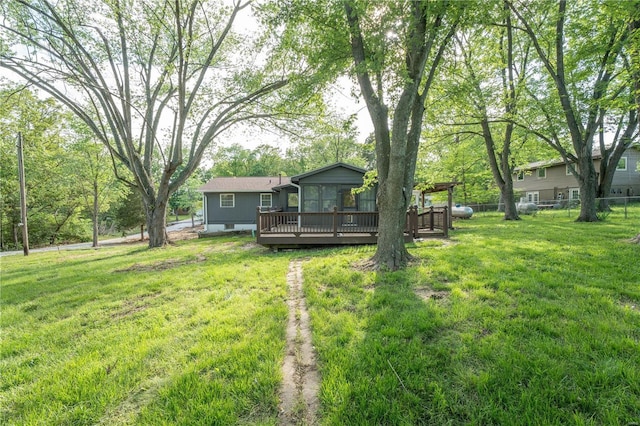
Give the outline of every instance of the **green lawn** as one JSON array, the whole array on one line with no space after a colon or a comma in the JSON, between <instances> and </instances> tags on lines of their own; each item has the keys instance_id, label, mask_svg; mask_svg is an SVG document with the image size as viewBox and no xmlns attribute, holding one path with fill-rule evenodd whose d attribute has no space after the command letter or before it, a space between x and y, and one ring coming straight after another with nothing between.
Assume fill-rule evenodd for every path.
<instances>
[{"instance_id":1,"label":"green lawn","mask_svg":"<svg viewBox=\"0 0 640 426\"><path fill-rule=\"evenodd\" d=\"M193 240L165 249L149 250L143 245L107 249L34 254L26 258L15 256L2 259L2 381L0 390L1 424L199 424L274 423L277 413L277 401L287 313L285 302L288 257L265 254L264 250L246 246L248 239Z\"/></svg>"},{"instance_id":2,"label":"green lawn","mask_svg":"<svg viewBox=\"0 0 640 426\"><path fill-rule=\"evenodd\" d=\"M612 216L605 223L579 224L559 216L526 217L521 222L503 222L495 215L458 223L450 241L428 241L416 244L410 251L418 259L414 266L403 272L380 274L359 272L350 266L373 252L353 249L314 257L305 267L305 284L321 366L323 418L327 424L616 424L627 425L640 423L640 246L623 241L640 230L640 221L628 222Z\"/></svg>"},{"instance_id":3,"label":"green lawn","mask_svg":"<svg viewBox=\"0 0 640 426\"><path fill-rule=\"evenodd\" d=\"M611 214L604 223L578 224L568 217L544 213L512 223L490 214L457 223L450 239L419 242L409 247L417 262L401 273L362 272L356 265L374 252L372 246L274 254L253 245L248 237L189 240L164 249L148 250L142 244L97 250L65 251L2 258L0 390L0 424L222 424L276 424L286 321L286 275L290 259L303 256L305 287L322 382L320 392L322 424L638 424L640 420L640 247L624 241L640 231L640 221Z\"/></svg>"}]
</instances>

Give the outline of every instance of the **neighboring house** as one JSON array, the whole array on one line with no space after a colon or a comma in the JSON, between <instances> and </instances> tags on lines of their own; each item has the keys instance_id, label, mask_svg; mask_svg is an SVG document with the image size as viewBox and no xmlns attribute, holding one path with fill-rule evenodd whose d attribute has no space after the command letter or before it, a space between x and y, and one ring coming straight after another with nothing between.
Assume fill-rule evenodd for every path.
<instances>
[{"instance_id":1,"label":"neighboring house","mask_svg":"<svg viewBox=\"0 0 640 426\"><path fill-rule=\"evenodd\" d=\"M256 230L257 209L290 212L331 212L336 206L339 211L375 211L375 188L354 195L351 190L362 186L365 170L345 163L337 163L292 177L218 177L212 179L199 189L203 194L205 232L213 232L237 230Z\"/></svg>"},{"instance_id":2,"label":"neighboring house","mask_svg":"<svg viewBox=\"0 0 640 426\"><path fill-rule=\"evenodd\" d=\"M558 201L567 200L580 200L580 192L578 182L570 170L569 166L563 160L553 160L531 163L515 169L514 182L514 191L527 202L545 204L552 204ZM640 162L640 146L636 145L626 150L622 156L615 173L611 188L611 197L640 196L640 173L638 169ZM593 156L596 171L599 171L601 156L597 150Z\"/></svg>"}]
</instances>

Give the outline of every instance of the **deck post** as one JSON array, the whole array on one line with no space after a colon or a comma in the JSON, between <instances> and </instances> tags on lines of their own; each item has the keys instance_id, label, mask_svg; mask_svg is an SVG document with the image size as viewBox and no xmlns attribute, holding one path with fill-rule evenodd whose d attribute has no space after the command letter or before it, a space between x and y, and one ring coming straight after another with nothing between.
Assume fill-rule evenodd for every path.
<instances>
[{"instance_id":1,"label":"deck post","mask_svg":"<svg viewBox=\"0 0 640 426\"><path fill-rule=\"evenodd\" d=\"M444 237L447 238L448 238L449 225L449 218L448 207L444 207L443 214L443 227Z\"/></svg>"},{"instance_id":2,"label":"deck post","mask_svg":"<svg viewBox=\"0 0 640 426\"><path fill-rule=\"evenodd\" d=\"M257 210L256 217L256 233L257 241L260 237L261 225L261 210L259 206L258 206L256 210Z\"/></svg>"},{"instance_id":3,"label":"deck post","mask_svg":"<svg viewBox=\"0 0 640 426\"><path fill-rule=\"evenodd\" d=\"M429 227L430 231L433 231L435 226L435 217L433 204L431 207L430 205L429 216Z\"/></svg>"},{"instance_id":4,"label":"deck post","mask_svg":"<svg viewBox=\"0 0 640 426\"><path fill-rule=\"evenodd\" d=\"M452 224L453 218L452 220L453 194L453 187L449 187L448 190L448 200L447 205L448 209L444 209L447 214L447 221L448 225L452 228Z\"/></svg>"},{"instance_id":5,"label":"deck post","mask_svg":"<svg viewBox=\"0 0 640 426\"><path fill-rule=\"evenodd\" d=\"M418 210L417 206L411 206L410 210L411 214L410 213L411 225L411 234L413 238L417 238L418 236L419 225L418 220Z\"/></svg>"},{"instance_id":6,"label":"deck post","mask_svg":"<svg viewBox=\"0 0 640 426\"><path fill-rule=\"evenodd\" d=\"M334 238L337 237L338 232L338 219L337 210L338 210L337 206L334 206L333 211L333 234Z\"/></svg>"}]
</instances>

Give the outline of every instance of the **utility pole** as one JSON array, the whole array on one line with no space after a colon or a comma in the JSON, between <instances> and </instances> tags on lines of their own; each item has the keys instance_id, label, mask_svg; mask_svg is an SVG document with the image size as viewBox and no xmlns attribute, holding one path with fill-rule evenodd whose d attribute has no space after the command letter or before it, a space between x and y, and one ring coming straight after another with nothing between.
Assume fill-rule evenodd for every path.
<instances>
[{"instance_id":1,"label":"utility pole","mask_svg":"<svg viewBox=\"0 0 640 426\"><path fill-rule=\"evenodd\" d=\"M23 151L22 136L20 132L18 134L17 146L18 166L18 173L20 189L21 209L21 222L18 226L22 226L23 244L23 251L25 256L29 255L29 246L28 233L27 218L26 191L23 158Z\"/></svg>"}]
</instances>

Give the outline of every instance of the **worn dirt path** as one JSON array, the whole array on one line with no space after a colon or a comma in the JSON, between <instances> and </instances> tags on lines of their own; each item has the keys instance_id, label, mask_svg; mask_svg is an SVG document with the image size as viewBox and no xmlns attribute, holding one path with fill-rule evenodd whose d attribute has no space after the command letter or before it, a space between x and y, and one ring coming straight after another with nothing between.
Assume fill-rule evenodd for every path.
<instances>
[{"instance_id":1,"label":"worn dirt path","mask_svg":"<svg viewBox=\"0 0 640 426\"><path fill-rule=\"evenodd\" d=\"M311 342L311 333L309 317L302 289L302 260L294 260L290 263L287 277L289 296L287 302L289 310L289 318L286 332L287 346L283 367L283 382L280 392L280 402L278 424L282 426L295 425L313 425L317 423L317 412L319 404L318 395L320 380L316 364L315 352Z\"/></svg>"}]
</instances>

